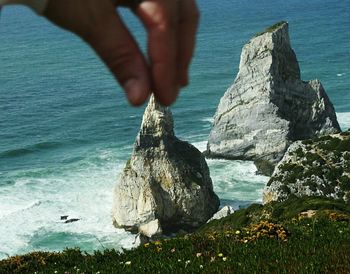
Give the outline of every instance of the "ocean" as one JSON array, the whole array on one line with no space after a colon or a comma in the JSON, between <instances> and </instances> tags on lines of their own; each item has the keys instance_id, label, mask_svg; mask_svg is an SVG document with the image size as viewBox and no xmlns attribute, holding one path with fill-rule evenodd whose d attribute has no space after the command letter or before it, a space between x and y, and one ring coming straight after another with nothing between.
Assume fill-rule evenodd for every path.
<instances>
[{"instance_id":1,"label":"ocean","mask_svg":"<svg viewBox=\"0 0 350 274\"><path fill-rule=\"evenodd\" d=\"M119 174L132 151L134 141L140 125L144 107L136 108L129 106L121 89L90 48L73 35L57 28L24 7L5 7L0 17L0 258L35 250L58 251L68 247L78 247L87 252L107 248L132 248L135 236L113 227L111 213L113 190ZM198 35L196 52L191 69L191 84L185 88L172 108L177 136L204 150L216 108L221 97L234 80L237 73L241 48L254 34L279 21L285 20L289 21L291 42L298 58L304 80L320 79L335 107L342 130L350 127L350 0L290 0L222 0L218 1L198 0L201 13L201 24ZM236 208L261 201L263 187L269 178L256 175L256 167L250 162L219 160L208 160L215 191L219 195L222 205L230 204ZM126 10L121 10L122 15L140 43L145 46L145 33L139 22ZM67 224L59 218L64 215L81 220Z\"/></svg>"}]
</instances>

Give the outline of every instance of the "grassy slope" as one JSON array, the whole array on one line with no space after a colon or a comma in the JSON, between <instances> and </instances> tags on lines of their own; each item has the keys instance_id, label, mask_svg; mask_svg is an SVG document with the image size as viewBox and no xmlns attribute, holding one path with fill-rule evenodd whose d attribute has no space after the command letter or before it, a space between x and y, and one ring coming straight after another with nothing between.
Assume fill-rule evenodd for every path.
<instances>
[{"instance_id":1,"label":"grassy slope","mask_svg":"<svg viewBox=\"0 0 350 274\"><path fill-rule=\"evenodd\" d=\"M197 233L180 238L160 241L144 245L138 248L120 253L113 250L107 250L102 253L97 251L94 255L83 254L78 250L67 250L61 253L33 253L22 256L12 257L6 260L0 261L0 273L56 273L112 273L234 273L350 273L350 205L340 201L312 197L300 199L293 198L282 203L273 203L265 206L253 205L221 220L214 221L201 228ZM309 210L318 210L312 218L304 217L300 213Z\"/></svg>"}]
</instances>

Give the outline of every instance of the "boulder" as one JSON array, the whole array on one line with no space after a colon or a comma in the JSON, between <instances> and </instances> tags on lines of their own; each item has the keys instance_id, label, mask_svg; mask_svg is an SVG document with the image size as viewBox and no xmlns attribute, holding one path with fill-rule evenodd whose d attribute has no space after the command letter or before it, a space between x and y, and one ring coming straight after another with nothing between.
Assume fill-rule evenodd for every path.
<instances>
[{"instance_id":1,"label":"boulder","mask_svg":"<svg viewBox=\"0 0 350 274\"><path fill-rule=\"evenodd\" d=\"M219 206L219 200L213 189L208 167L204 157L200 151L190 144L180 140L174 135L172 115L169 108L161 106L152 96L144 114L140 131L136 140L131 158L126 165L115 188L113 212L114 225L135 232L141 232L150 237L159 232L170 233L183 229L190 231L205 223L217 210ZM159 222L159 228L153 225Z\"/></svg>"},{"instance_id":2,"label":"boulder","mask_svg":"<svg viewBox=\"0 0 350 274\"><path fill-rule=\"evenodd\" d=\"M302 197L307 196L320 196L329 198L340 199L347 201L350 199L350 131L321 137L311 140L297 141L290 146L282 160L276 167L274 172L263 192L263 203L269 203L273 201L283 201L292 196Z\"/></svg>"},{"instance_id":3,"label":"boulder","mask_svg":"<svg viewBox=\"0 0 350 274\"><path fill-rule=\"evenodd\" d=\"M243 47L238 74L234 82L221 99L214 118L213 128L210 133L207 148L206 155L215 158L253 160L261 172L266 175L271 175L275 165L280 161L290 144L297 140L302 140L328 134L340 132L340 128L336 118L335 110L319 80L305 82L301 80L298 61L290 43L287 22L281 22L254 37Z\"/></svg>"},{"instance_id":4,"label":"boulder","mask_svg":"<svg viewBox=\"0 0 350 274\"><path fill-rule=\"evenodd\" d=\"M212 221L213 220L218 220L228 216L229 215L234 213L235 212L233 208L234 207L228 206L224 206L224 207L214 214L213 217L208 220L208 222Z\"/></svg>"}]
</instances>

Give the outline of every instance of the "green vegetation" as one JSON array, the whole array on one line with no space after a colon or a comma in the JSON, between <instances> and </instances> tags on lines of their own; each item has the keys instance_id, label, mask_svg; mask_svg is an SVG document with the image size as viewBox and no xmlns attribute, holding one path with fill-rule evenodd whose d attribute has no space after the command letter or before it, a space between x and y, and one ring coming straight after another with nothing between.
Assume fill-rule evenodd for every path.
<instances>
[{"instance_id":1,"label":"green vegetation","mask_svg":"<svg viewBox=\"0 0 350 274\"><path fill-rule=\"evenodd\" d=\"M21 256L12 257L0 262L0 273L64 273L68 274L83 273L87 274L118 273L309 273L350 273L350 205L343 202L330 199L316 197L299 199L293 198L281 203L272 203L264 206L255 204L246 209L242 209L223 219L214 221L202 227L198 232L179 238L158 241L142 245L138 248L121 253L114 250L107 250L90 255L83 253L77 249L71 249L58 253L37 252ZM312 210L312 217L308 218L308 210Z\"/></svg>"},{"instance_id":2,"label":"green vegetation","mask_svg":"<svg viewBox=\"0 0 350 274\"><path fill-rule=\"evenodd\" d=\"M276 30L282 26L283 25L287 23L286 21L281 21L269 27L262 32L256 34L255 37L257 37L266 33L270 33Z\"/></svg>"},{"instance_id":3,"label":"green vegetation","mask_svg":"<svg viewBox=\"0 0 350 274\"><path fill-rule=\"evenodd\" d=\"M302 141L303 147L299 147L295 151L291 152L292 159L288 162L279 165L280 172L271 178L267 186L272 184L276 184L282 194L281 200L292 193L299 196L304 195L303 191L306 187L317 195L325 195L329 197L333 195L336 197L348 199L350 188L350 136L349 132L336 135L329 135L320 137L310 140L306 140ZM291 186L297 183L298 186L291 191ZM294 193L299 190L301 193Z\"/></svg>"}]
</instances>

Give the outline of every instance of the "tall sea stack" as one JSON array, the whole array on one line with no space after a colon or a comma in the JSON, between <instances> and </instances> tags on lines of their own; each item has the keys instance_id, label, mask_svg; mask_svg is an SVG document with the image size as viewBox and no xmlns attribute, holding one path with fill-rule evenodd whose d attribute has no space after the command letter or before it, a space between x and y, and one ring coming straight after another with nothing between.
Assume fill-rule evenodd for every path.
<instances>
[{"instance_id":1,"label":"tall sea stack","mask_svg":"<svg viewBox=\"0 0 350 274\"><path fill-rule=\"evenodd\" d=\"M144 114L141 129L137 138L132 156L126 165L115 188L113 215L115 225L135 232L140 232L150 237L158 233L176 231L180 229L191 230L206 222L219 208L219 199L213 191L213 187L208 167L202 153L189 143L180 140L174 135L172 115L169 108L161 106L152 96Z\"/></svg>"},{"instance_id":2,"label":"tall sea stack","mask_svg":"<svg viewBox=\"0 0 350 274\"><path fill-rule=\"evenodd\" d=\"M210 134L206 153L209 157L233 159L253 160L261 172L267 175L271 174L275 165L281 160L289 145L294 141L312 138L317 136L340 132L340 128L336 118L335 110L320 82L316 80L305 82L301 80L298 62L295 54L290 44L287 22L280 22L253 38L243 47L238 74L233 84L226 92L222 98L215 114L213 127Z\"/></svg>"}]
</instances>

